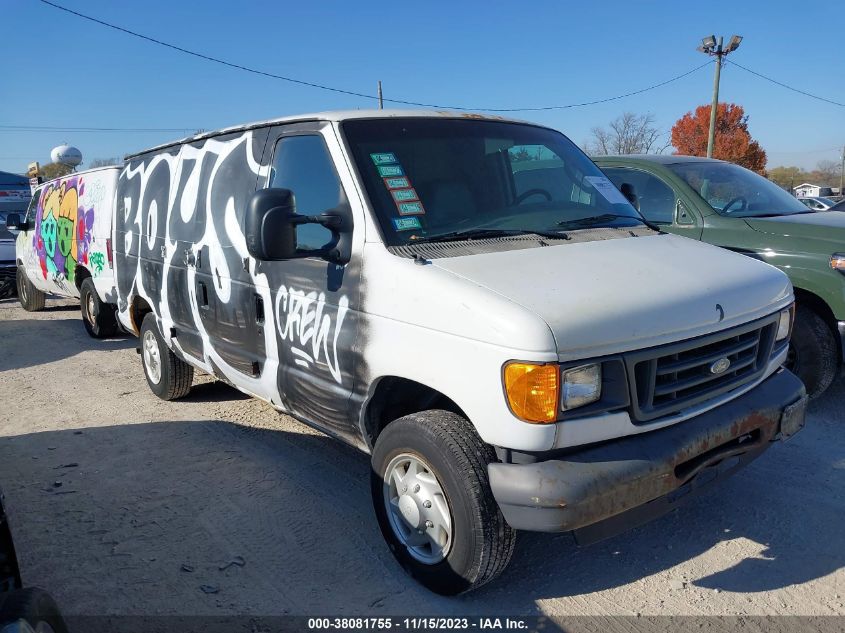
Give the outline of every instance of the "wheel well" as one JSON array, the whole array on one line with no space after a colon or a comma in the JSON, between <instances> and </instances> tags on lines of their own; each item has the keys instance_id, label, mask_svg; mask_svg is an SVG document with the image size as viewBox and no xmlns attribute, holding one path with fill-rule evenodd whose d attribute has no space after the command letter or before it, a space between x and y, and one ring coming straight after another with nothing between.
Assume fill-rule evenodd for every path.
<instances>
[{"instance_id":1,"label":"wheel well","mask_svg":"<svg viewBox=\"0 0 845 633\"><path fill-rule=\"evenodd\" d=\"M400 377L388 376L380 379L373 395L368 402L364 418L365 441L372 447L381 431L391 422L408 414L431 409L447 410L467 418L465 414L455 402L440 392L420 383Z\"/></svg>"},{"instance_id":2,"label":"wheel well","mask_svg":"<svg viewBox=\"0 0 845 633\"><path fill-rule=\"evenodd\" d=\"M137 296L133 298L129 313L132 327L136 335L140 335L140 328L144 318L148 312L152 312L152 308L146 300Z\"/></svg>"},{"instance_id":3,"label":"wheel well","mask_svg":"<svg viewBox=\"0 0 845 633\"><path fill-rule=\"evenodd\" d=\"M794 288L794 292L796 299L796 305L802 305L811 309L823 319L834 335L838 340L838 335L837 321L831 309L823 299L811 292L800 288ZM842 353L841 346L837 345L840 357L839 359L842 363Z\"/></svg>"},{"instance_id":4,"label":"wheel well","mask_svg":"<svg viewBox=\"0 0 845 633\"><path fill-rule=\"evenodd\" d=\"M77 265L74 275L74 281L77 289L80 290L81 289L81 285L84 279L92 277L90 271L83 266Z\"/></svg>"}]
</instances>

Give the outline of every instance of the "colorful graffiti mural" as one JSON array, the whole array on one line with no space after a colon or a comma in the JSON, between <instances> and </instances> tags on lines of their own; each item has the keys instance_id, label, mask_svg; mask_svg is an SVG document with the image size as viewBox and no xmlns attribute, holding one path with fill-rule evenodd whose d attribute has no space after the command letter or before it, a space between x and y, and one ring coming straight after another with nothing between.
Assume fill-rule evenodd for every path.
<instances>
[{"instance_id":1,"label":"colorful graffiti mural","mask_svg":"<svg viewBox=\"0 0 845 633\"><path fill-rule=\"evenodd\" d=\"M78 263L87 264L94 220L94 208L86 209L78 203L84 192L84 178L70 177L59 184L46 186L40 195L35 218L34 247L39 259L41 269L45 279L49 276L74 281L76 267Z\"/></svg>"}]
</instances>

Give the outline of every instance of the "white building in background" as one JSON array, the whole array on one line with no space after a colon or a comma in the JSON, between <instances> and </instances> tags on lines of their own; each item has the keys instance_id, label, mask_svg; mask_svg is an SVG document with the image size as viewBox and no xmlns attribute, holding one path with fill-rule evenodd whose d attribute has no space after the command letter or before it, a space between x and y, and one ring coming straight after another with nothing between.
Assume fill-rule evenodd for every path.
<instances>
[{"instance_id":1,"label":"white building in background","mask_svg":"<svg viewBox=\"0 0 845 633\"><path fill-rule=\"evenodd\" d=\"M804 183L793 188L793 194L797 197L815 197L831 195L831 188L812 184L810 183Z\"/></svg>"}]
</instances>

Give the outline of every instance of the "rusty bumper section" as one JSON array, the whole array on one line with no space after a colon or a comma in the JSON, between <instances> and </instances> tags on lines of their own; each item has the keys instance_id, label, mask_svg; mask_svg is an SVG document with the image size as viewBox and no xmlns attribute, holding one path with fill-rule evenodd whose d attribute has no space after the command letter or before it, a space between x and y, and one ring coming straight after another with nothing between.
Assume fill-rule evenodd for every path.
<instances>
[{"instance_id":1,"label":"rusty bumper section","mask_svg":"<svg viewBox=\"0 0 845 633\"><path fill-rule=\"evenodd\" d=\"M557 532L574 530L581 544L603 539L651 520L671 510L703 487L734 472L763 453L773 441L791 436L803 427L806 396L802 382L789 371L780 370L750 392L705 414L670 427L609 442L555 459L529 464L492 463L488 468L492 491L508 523L514 528L536 531Z\"/></svg>"}]
</instances>

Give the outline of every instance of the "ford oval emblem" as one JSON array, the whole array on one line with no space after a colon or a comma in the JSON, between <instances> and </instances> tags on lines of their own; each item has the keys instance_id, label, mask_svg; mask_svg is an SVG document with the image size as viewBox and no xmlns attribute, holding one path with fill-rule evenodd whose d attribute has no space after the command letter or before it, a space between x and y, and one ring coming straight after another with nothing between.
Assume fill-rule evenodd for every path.
<instances>
[{"instance_id":1,"label":"ford oval emblem","mask_svg":"<svg viewBox=\"0 0 845 633\"><path fill-rule=\"evenodd\" d=\"M711 374L718 375L722 374L729 369L731 365L731 361L726 357L724 357L716 361L711 364L709 369Z\"/></svg>"}]
</instances>

